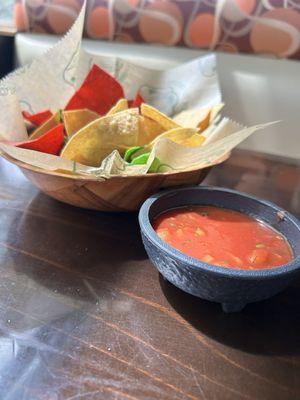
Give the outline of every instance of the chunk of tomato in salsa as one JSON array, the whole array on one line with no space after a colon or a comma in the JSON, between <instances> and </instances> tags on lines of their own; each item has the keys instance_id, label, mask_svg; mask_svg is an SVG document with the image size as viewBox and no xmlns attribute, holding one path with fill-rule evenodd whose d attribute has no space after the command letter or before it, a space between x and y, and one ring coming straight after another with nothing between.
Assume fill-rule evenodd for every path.
<instances>
[{"instance_id":1,"label":"chunk of tomato in salsa","mask_svg":"<svg viewBox=\"0 0 300 400\"><path fill-rule=\"evenodd\" d=\"M195 206L191 207L184 207L170 210L158 216L153 223L153 227L160 238L178 250L186 254L209 264L240 269L259 269L276 267L289 262L293 257L292 250L284 237L272 228L240 212L212 206Z\"/></svg>"}]
</instances>

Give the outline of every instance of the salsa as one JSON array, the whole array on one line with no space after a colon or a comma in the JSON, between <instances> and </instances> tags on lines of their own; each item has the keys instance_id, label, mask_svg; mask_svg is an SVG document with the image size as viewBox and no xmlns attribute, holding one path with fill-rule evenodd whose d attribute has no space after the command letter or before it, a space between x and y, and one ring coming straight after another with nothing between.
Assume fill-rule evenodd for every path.
<instances>
[{"instance_id":1,"label":"salsa","mask_svg":"<svg viewBox=\"0 0 300 400\"><path fill-rule=\"evenodd\" d=\"M259 221L245 214L232 210L211 206L194 206L174 209L161 214L154 220L153 227L160 238L183 253L207 263L219 266L241 269L258 269L278 267L292 260L293 256L291 248L287 241L279 232Z\"/></svg>"}]
</instances>

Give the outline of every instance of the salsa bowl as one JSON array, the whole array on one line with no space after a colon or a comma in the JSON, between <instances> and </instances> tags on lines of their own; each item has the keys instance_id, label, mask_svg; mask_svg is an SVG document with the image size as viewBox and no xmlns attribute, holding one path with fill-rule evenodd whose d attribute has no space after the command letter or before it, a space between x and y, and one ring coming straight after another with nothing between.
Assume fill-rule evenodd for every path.
<instances>
[{"instance_id":1,"label":"salsa bowl","mask_svg":"<svg viewBox=\"0 0 300 400\"><path fill-rule=\"evenodd\" d=\"M207 300L221 303L224 311L228 312L241 311L247 303L259 301L270 297L286 288L300 270L300 224L299 220L275 204L244 193L224 188L214 187L196 186L163 191L152 196L144 202L139 213L139 220L142 238L147 254L152 262L165 279L186 292ZM267 269L260 269L246 270L212 265L191 257L177 250L162 240L156 233L152 226L152 221L160 214L171 209L186 206L194 206L197 205L209 205L233 210L241 212L265 223L273 228L283 235L290 244L293 254L292 261L281 266Z\"/></svg>"}]
</instances>

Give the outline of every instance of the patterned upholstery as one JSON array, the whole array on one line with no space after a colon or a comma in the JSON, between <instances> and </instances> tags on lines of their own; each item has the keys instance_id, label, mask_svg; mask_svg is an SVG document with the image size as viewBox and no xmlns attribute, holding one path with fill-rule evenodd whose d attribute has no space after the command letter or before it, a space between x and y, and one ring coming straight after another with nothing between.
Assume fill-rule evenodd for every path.
<instances>
[{"instance_id":1,"label":"patterned upholstery","mask_svg":"<svg viewBox=\"0 0 300 400\"><path fill-rule=\"evenodd\" d=\"M300 59L300 0L88 0L85 28L85 36L91 38L127 42L135 42L158 43L169 46L183 46L235 52L251 53ZM76 18L84 0L16 0L15 7L15 19L18 30L46 33L63 34L68 30Z\"/></svg>"}]
</instances>

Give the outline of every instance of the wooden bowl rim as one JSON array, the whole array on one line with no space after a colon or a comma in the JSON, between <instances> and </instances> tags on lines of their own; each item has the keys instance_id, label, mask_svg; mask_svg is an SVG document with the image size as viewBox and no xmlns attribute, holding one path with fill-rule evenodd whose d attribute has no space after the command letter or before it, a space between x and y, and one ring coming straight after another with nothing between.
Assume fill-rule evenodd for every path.
<instances>
[{"instance_id":1,"label":"wooden bowl rim","mask_svg":"<svg viewBox=\"0 0 300 400\"><path fill-rule=\"evenodd\" d=\"M6 154L0 153L3 158L20 168L45 175L55 176L78 181L85 181L101 182L113 179L140 178L152 179L155 177L165 177L174 176L190 172L197 172L214 166L220 164L225 161L231 156L231 151L224 156L218 160L215 164L202 168L198 168L173 172L155 173L148 174L126 175L113 175L109 178L97 177L87 177L80 175L71 175L49 170L45 170L31 165L15 159Z\"/></svg>"}]
</instances>

